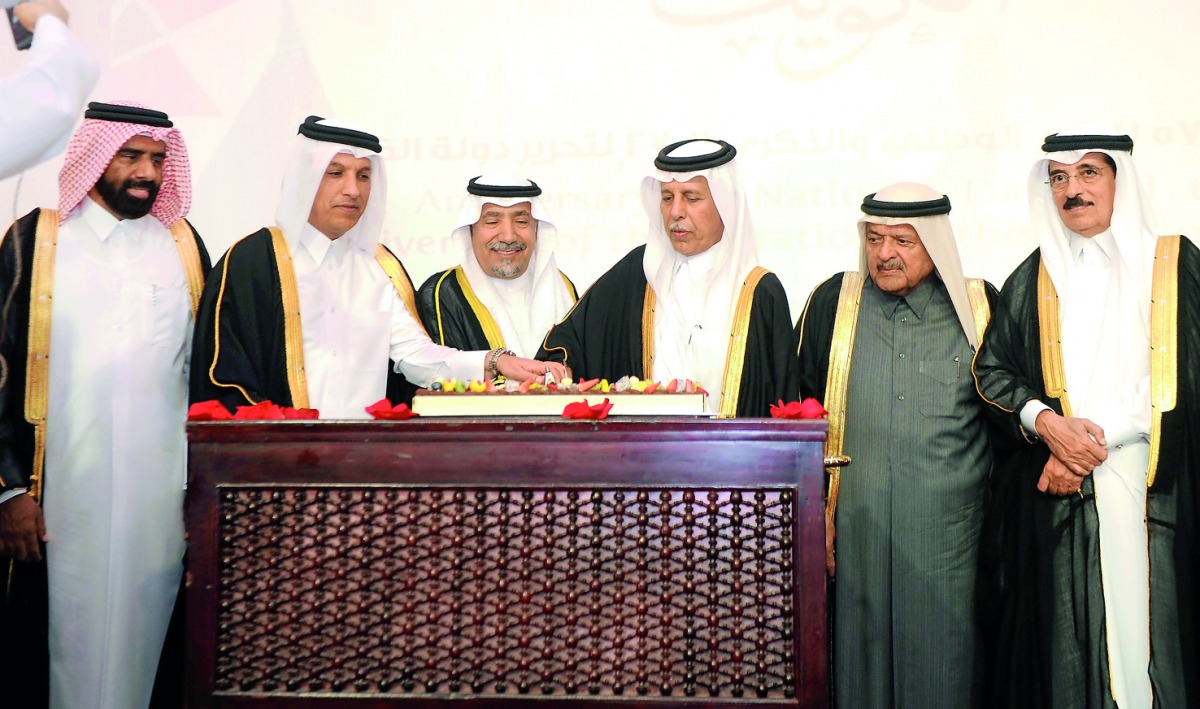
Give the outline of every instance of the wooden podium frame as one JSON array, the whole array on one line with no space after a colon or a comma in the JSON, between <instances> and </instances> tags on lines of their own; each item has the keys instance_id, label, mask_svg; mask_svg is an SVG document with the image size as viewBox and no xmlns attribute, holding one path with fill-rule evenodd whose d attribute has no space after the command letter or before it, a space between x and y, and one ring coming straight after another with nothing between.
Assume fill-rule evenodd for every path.
<instances>
[{"instance_id":1,"label":"wooden podium frame","mask_svg":"<svg viewBox=\"0 0 1200 709\"><path fill-rule=\"evenodd\" d=\"M417 419L400 422L224 422L189 424L188 563L188 700L191 707L513 707L517 706L640 707L827 706L829 690L823 507L823 421L656 418L594 422L541 419Z\"/></svg>"}]
</instances>

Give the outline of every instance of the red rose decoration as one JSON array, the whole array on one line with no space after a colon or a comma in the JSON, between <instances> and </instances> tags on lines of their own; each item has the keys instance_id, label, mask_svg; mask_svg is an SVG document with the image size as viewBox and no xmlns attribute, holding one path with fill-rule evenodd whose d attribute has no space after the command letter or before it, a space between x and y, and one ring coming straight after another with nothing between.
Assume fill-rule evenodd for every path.
<instances>
[{"instance_id":1,"label":"red rose decoration","mask_svg":"<svg viewBox=\"0 0 1200 709\"><path fill-rule=\"evenodd\" d=\"M260 403L252 406L239 406L232 418L236 420L283 420L285 417L281 408L277 405L269 401L264 401Z\"/></svg>"},{"instance_id":2,"label":"red rose decoration","mask_svg":"<svg viewBox=\"0 0 1200 709\"><path fill-rule=\"evenodd\" d=\"M602 403L593 406L589 406L586 400L570 403L565 406L562 414L563 418L574 419L602 420L606 418L613 405L606 397Z\"/></svg>"},{"instance_id":3,"label":"red rose decoration","mask_svg":"<svg viewBox=\"0 0 1200 709\"><path fill-rule=\"evenodd\" d=\"M824 417L828 413L820 403L815 398L809 397L802 401L792 401L785 404L781 398L777 405L771 405L770 411L772 418L797 419L814 419Z\"/></svg>"},{"instance_id":4,"label":"red rose decoration","mask_svg":"<svg viewBox=\"0 0 1200 709\"><path fill-rule=\"evenodd\" d=\"M801 402L801 413L803 418L813 419L820 418L827 416L828 412L819 401L812 397L808 397Z\"/></svg>"},{"instance_id":5,"label":"red rose decoration","mask_svg":"<svg viewBox=\"0 0 1200 709\"><path fill-rule=\"evenodd\" d=\"M314 420L319 418L319 410L308 408L302 408L282 407L281 411L285 420Z\"/></svg>"},{"instance_id":6,"label":"red rose decoration","mask_svg":"<svg viewBox=\"0 0 1200 709\"><path fill-rule=\"evenodd\" d=\"M198 402L189 406L187 419L190 421L211 421L230 420L234 417L223 405L216 400L210 400L202 402Z\"/></svg>"},{"instance_id":7,"label":"red rose decoration","mask_svg":"<svg viewBox=\"0 0 1200 709\"><path fill-rule=\"evenodd\" d=\"M393 406L389 400L384 398L364 409L376 420L406 420L419 415L411 410L408 405L403 403Z\"/></svg>"}]
</instances>

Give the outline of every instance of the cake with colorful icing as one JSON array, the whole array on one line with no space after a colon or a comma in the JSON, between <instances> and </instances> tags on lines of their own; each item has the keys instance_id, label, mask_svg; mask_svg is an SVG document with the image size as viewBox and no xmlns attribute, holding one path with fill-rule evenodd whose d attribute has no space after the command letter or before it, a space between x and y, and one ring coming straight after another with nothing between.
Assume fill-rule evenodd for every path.
<instances>
[{"instance_id":1,"label":"cake with colorful icing","mask_svg":"<svg viewBox=\"0 0 1200 709\"><path fill-rule=\"evenodd\" d=\"M692 380L674 380L664 383L643 381L633 377L624 377L613 383L603 380L586 380L577 382L567 379L548 386L533 382L518 383L511 380L499 383L476 380L471 382L437 380L430 389L419 390L414 397L412 410L422 416L561 416L568 403L585 402L590 406L602 404L606 398L612 406L608 416L705 415L704 406L706 392Z\"/></svg>"}]
</instances>

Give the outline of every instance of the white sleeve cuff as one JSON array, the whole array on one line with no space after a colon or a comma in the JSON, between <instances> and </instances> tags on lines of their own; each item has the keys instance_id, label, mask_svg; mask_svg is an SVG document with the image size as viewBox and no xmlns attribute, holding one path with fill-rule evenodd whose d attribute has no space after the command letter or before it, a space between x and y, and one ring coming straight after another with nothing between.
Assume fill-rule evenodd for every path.
<instances>
[{"instance_id":1,"label":"white sleeve cuff","mask_svg":"<svg viewBox=\"0 0 1200 709\"><path fill-rule=\"evenodd\" d=\"M447 357L446 362L451 377L461 380L470 381L485 378L485 368L489 351L460 351Z\"/></svg>"},{"instance_id":2,"label":"white sleeve cuff","mask_svg":"<svg viewBox=\"0 0 1200 709\"><path fill-rule=\"evenodd\" d=\"M16 488L0 493L0 505L12 498L22 494L25 494L27 490L23 488Z\"/></svg>"},{"instance_id":3,"label":"white sleeve cuff","mask_svg":"<svg viewBox=\"0 0 1200 709\"><path fill-rule=\"evenodd\" d=\"M1036 422L1037 416L1043 411L1051 408L1040 400L1032 399L1025 404L1020 413L1020 418L1022 426L1029 435L1037 437Z\"/></svg>"}]
</instances>

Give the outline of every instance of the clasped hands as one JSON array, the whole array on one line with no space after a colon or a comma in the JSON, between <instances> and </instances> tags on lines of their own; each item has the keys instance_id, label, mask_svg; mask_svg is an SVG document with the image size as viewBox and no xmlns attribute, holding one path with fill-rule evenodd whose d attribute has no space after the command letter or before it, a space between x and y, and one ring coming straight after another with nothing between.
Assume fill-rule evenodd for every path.
<instances>
[{"instance_id":1,"label":"clasped hands","mask_svg":"<svg viewBox=\"0 0 1200 709\"><path fill-rule=\"evenodd\" d=\"M1079 492L1084 478L1107 458L1106 441L1102 427L1087 419L1061 416L1049 409L1039 412L1035 422L1037 433L1049 446L1051 454L1036 485L1040 492L1056 495L1071 495Z\"/></svg>"}]
</instances>

